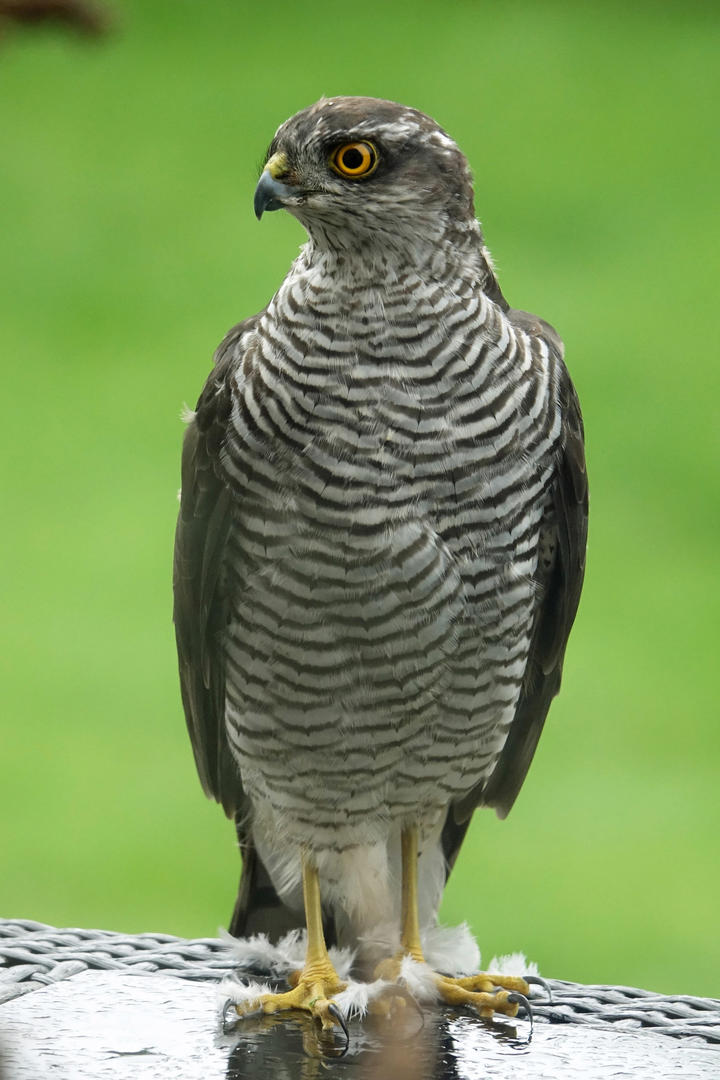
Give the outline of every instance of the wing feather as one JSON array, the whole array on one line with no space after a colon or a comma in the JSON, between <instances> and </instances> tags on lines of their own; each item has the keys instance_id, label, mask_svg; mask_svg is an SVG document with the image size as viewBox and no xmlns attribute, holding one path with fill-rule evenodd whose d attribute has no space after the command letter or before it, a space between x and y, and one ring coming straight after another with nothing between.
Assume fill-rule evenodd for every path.
<instances>
[{"instance_id":1,"label":"wing feather","mask_svg":"<svg viewBox=\"0 0 720 1080\"><path fill-rule=\"evenodd\" d=\"M559 692L565 648L578 606L584 576L588 513L588 489L585 462L583 424L578 398L565 368L560 389L562 432L551 499L542 526L555 552L550 569L538 568L538 582L541 598L536 614L528 662L516 712L505 746L490 778L451 805L443 834L443 845L448 867L452 867L474 810L478 806L494 807L499 817L505 817L516 799L534 755L552 699ZM530 314L509 310L508 316L528 333L540 335L562 356L562 343L553 328Z\"/></svg>"},{"instance_id":2,"label":"wing feather","mask_svg":"<svg viewBox=\"0 0 720 1080\"><path fill-rule=\"evenodd\" d=\"M199 777L206 794L220 802L229 818L244 813L245 803L239 772L228 744L225 726L225 672L223 641L228 614L228 599L225 575L225 555L232 522L232 497L218 470L218 458L230 411L229 377L239 357L235 346L252 321L248 321L231 330L217 351L215 366L198 402L196 414L186 430L183 447L181 501L175 539L174 572L174 615L182 699Z\"/></svg>"},{"instance_id":3,"label":"wing feather","mask_svg":"<svg viewBox=\"0 0 720 1080\"><path fill-rule=\"evenodd\" d=\"M500 817L505 817L515 801L531 763L552 699L559 692L565 650L578 605L584 576L588 513L588 493L580 406L572 383L567 375L562 390L563 436L551 501L543 527L552 533L555 543L555 557L547 574L540 573L541 600L537 612L527 667L516 714L508 739L498 762L482 793L482 804L494 807Z\"/></svg>"}]
</instances>

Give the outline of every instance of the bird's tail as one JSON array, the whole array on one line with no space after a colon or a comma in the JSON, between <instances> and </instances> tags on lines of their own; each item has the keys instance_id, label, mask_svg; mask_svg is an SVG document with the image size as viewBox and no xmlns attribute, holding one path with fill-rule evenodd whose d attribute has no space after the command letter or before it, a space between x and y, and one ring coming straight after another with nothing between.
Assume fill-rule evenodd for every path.
<instances>
[{"instance_id":1,"label":"bird's tail","mask_svg":"<svg viewBox=\"0 0 720 1080\"><path fill-rule=\"evenodd\" d=\"M269 875L252 842L243 836L241 846L243 863L237 900L233 912L229 928L230 933L236 937L245 937L264 932L273 943L290 930L304 927L303 912L294 912L283 903L273 885Z\"/></svg>"}]
</instances>

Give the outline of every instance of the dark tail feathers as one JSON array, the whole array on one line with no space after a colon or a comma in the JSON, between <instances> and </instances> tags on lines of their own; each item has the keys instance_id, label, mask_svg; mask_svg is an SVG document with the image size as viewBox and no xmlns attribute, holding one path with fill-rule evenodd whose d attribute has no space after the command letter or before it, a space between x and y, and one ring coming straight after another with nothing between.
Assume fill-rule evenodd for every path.
<instances>
[{"instance_id":1,"label":"dark tail feathers","mask_svg":"<svg viewBox=\"0 0 720 1080\"><path fill-rule=\"evenodd\" d=\"M275 889L268 873L251 840L238 829L243 862L238 895L229 927L230 933L236 937L245 937L260 933L266 933L271 942L275 942L291 930L305 927L304 912L291 910L283 903ZM335 944L334 922L331 915L326 915L323 921L327 947Z\"/></svg>"}]
</instances>

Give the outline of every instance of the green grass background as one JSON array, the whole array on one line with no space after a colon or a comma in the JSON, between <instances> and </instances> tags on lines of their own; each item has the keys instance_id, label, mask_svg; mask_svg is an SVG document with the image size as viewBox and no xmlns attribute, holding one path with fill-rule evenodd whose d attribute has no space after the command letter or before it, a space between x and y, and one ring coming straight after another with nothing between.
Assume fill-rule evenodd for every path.
<instances>
[{"instance_id":1,"label":"green grass background","mask_svg":"<svg viewBox=\"0 0 720 1080\"><path fill-rule=\"evenodd\" d=\"M231 827L200 792L184 727L175 670L170 582L183 401L194 403L224 330L268 301L303 238L297 223L279 213L256 223L251 204L257 165L278 123L322 94L366 93L411 103L435 116L465 149L475 172L478 210L510 302L540 313L560 329L586 418L593 512L586 589L567 657L565 681L519 801L506 823L479 814L445 895L444 919L471 921L485 955L521 948L550 976L644 986L663 991L718 995L719 826L718 763L718 249L718 8L698 3L377 2L308 4L131 0L117 4L115 32L93 44L53 30L14 31L0 38L0 343L2 366L2 551L0 907L3 913L59 924L208 935L230 916L239 865Z\"/></svg>"}]
</instances>

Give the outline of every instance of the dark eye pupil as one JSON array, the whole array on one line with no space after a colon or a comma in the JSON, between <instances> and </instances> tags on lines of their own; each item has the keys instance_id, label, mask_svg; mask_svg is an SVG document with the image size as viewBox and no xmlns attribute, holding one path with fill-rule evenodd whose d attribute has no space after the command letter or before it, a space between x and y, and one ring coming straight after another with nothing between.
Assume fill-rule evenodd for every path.
<instances>
[{"instance_id":1,"label":"dark eye pupil","mask_svg":"<svg viewBox=\"0 0 720 1080\"><path fill-rule=\"evenodd\" d=\"M363 155L359 149L355 148L350 148L342 153L342 163L345 168L349 170L354 170L360 168L364 161Z\"/></svg>"}]
</instances>

